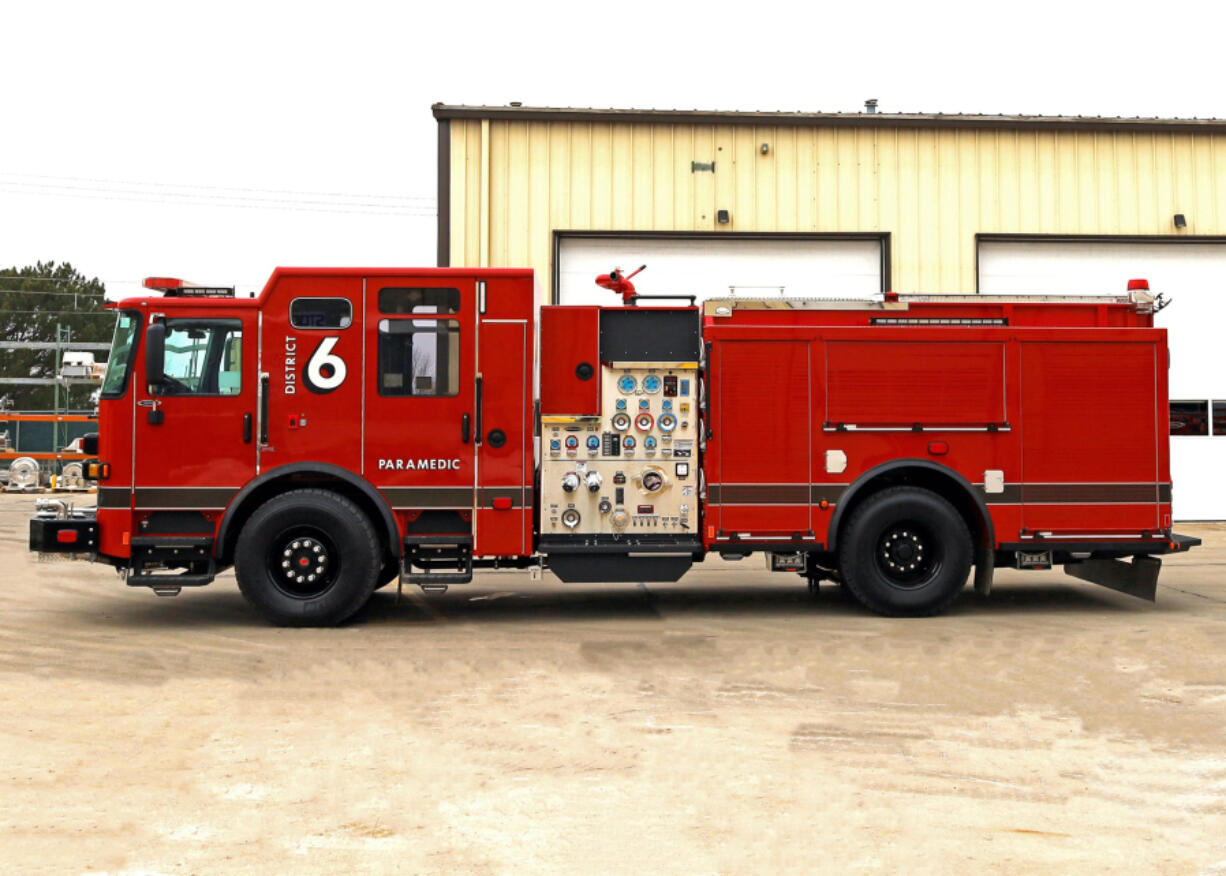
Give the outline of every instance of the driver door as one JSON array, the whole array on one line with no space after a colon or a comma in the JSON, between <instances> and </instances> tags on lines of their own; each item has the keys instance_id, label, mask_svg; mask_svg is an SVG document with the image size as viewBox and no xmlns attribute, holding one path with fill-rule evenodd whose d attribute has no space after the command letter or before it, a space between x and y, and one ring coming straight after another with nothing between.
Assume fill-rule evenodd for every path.
<instances>
[{"instance_id":1,"label":"driver door","mask_svg":"<svg viewBox=\"0 0 1226 876\"><path fill-rule=\"evenodd\" d=\"M254 436L257 388L256 361L256 321L252 312L216 317L211 312L162 318L166 331L162 367L166 379L158 386L147 385L143 366L134 377L136 397L134 432L134 508L138 511L182 513L156 515L148 521L142 532L213 533L217 517L237 492L255 476L256 453Z\"/></svg>"}]
</instances>

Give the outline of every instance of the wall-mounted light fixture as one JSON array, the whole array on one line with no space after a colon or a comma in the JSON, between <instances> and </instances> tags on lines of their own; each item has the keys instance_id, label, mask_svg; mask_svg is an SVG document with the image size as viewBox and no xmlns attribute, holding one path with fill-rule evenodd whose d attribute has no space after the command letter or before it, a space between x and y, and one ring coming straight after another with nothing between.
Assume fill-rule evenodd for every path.
<instances>
[{"instance_id":1,"label":"wall-mounted light fixture","mask_svg":"<svg viewBox=\"0 0 1226 876\"><path fill-rule=\"evenodd\" d=\"M1181 213L1176 213L1173 218L1175 228L1187 228L1187 223L1185 215Z\"/></svg>"},{"instance_id":2,"label":"wall-mounted light fixture","mask_svg":"<svg viewBox=\"0 0 1226 876\"><path fill-rule=\"evenodd\" d=\"M760 147L761 154L765 155L769 153L770 149L769 144L765 142L763 142Z\"/></svg>"},{"instance_id":3,"label":"wall-mounted light fixture","mask_svg":"<svg viewBox=\"0 0 1226 876\"><path fill-rule=\"evenodd\" d=\"M730 214L728 210L724 209L717 210L717 222L720 224L726 224L730 223Z\"/></svg>"}]
</instances>

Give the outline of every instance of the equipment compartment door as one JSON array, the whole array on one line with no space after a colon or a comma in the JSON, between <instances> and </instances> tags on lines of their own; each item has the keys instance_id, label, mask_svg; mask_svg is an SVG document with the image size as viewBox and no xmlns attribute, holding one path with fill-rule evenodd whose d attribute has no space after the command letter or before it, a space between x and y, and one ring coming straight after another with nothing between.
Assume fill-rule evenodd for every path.
<instances>
[{"instance_id":1,"label":"equipment compartment door","mask_svg":"<svg viewBox=\"0 0 1226 876\"><path fill-rule=\"evenodd\" d=\"M148 351L145 344L133 381L136 400L134 431L134 486L136 510L167 511L149 522L148 534L212 534L217 516L240 489L254 477L256 460L257 376L256 365L257 334L254 310L218 318L216 308L200 309L199 317L186 312L165 320L165 342L162 367L165 377L159 386L147 386L144 358Z\"/></svg>"},{"instance_id":2,"label":"equipment compartment door","mask_svg":"<svg viewBox=\"0 0 1226 876\"><path fill-rule=\"evenodd\" d=\"M811 439L809 347L807 341L739 340L716 343L711 384L715 395L711 414L714 435L708 453L708 467L713 450L718 454L717 476L708 468L708 529L714 526L718 534L790 540L798 533L803 537L811 537L810 504Z\"/></svg>"},{"instance_id":3,"label":"equipment compartment door","mask_svg":"<svg viewBox=\"0 0 1226 876\"><path fill-rule=\"evenodd\" d=\"M363 450L365 475L385 496L394 509L414 512L411 521L428 513L427 531L470 532L474 493L474 381L475 305L473 280L462 278L405 278L377 277L366 280L365 353L367 375Z\"/></svg>"},{"instance_id":4,"label":"equipment compartment door","mask_svg":"<svg viewBox=\"0 0 1226 876\"><path fill-rule=\"evenodd\" d=\"M476 424L478 485L476 512L475 553L482 555L512 556L528 554L526 515L531 515L530 442L525 399L530 397L531 377L528 372L528 326L525 320L502 320L481 318L478 342L478 381L479 393Z\"/></svg>"},{"instance_id":5,"label":"equipment compartment door","mask_svg":"<svg viewBox=\"0 0 1226 876\"><path fill-rule=\"evenodd\" d=\"M1061 535L1136 534L1160 529L1159 501L1169 501L1170 485L1159 479L1159 441L1165 441L1165 422L1159 422L1158 399L1162 348L1151 342L1023 342L1021 355L1022 465L1021 499L1024 529Z\"/></svg>"}]
</instances>

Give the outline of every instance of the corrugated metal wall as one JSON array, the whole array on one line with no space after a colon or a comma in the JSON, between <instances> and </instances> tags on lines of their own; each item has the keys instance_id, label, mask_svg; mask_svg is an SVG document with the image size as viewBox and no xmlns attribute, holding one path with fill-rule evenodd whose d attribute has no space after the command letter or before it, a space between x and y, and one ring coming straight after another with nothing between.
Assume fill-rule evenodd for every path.
<instances>
[{"instance_id":1,"label":"corrugated metal wall","mask_svg":"<svg viewBox=\"0 0 1226 876\"><path fill-rule=\"evenodd\" d=\"M1172 214L1185 213L1189 225L1181 234L1226 234L1226 135L1132 131L971 130L948 128L829 127L476 120L451 120L451 264L456 265L532 266L539 272L542 289L551 288L552 230L820 232L891 232L893 288L903 292L974 292L976 233L1042 233L1068 235L1175 234ZM716 163L714 172L692 171L691 162ZM730 210L731 224L716 224L718 209Z\"/></svg>"}]
</instances>

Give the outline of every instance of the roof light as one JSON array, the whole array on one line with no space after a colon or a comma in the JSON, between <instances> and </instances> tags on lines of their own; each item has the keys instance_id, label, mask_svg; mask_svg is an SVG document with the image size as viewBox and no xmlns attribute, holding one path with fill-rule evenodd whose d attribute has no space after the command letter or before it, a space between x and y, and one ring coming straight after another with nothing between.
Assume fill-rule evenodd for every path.
<instances>
[{"instance_id":1,"label":"roof light","mask_svg":"<svg viewBox=\"0 0 1226 876\"><path fill-rule=\"evenodd\" d=\"M181 289L185 284L183 280L178 278L164 277L146 277L143 284L145 288L161 291L166 291L172 289Z\"/></svg>"},{"instance_id":2,"label":"roof light","mask_svg":"<svg viewBox=\"0 0 1226 876\"><path fill-rule=\"evenodd\" d=\"M1147 279L1139 278L1137 279L1130 279L1127 285L1127 289L1129 292L1136 291L1149 291L1149 284Z\"/></svg>"}]
</instances>

